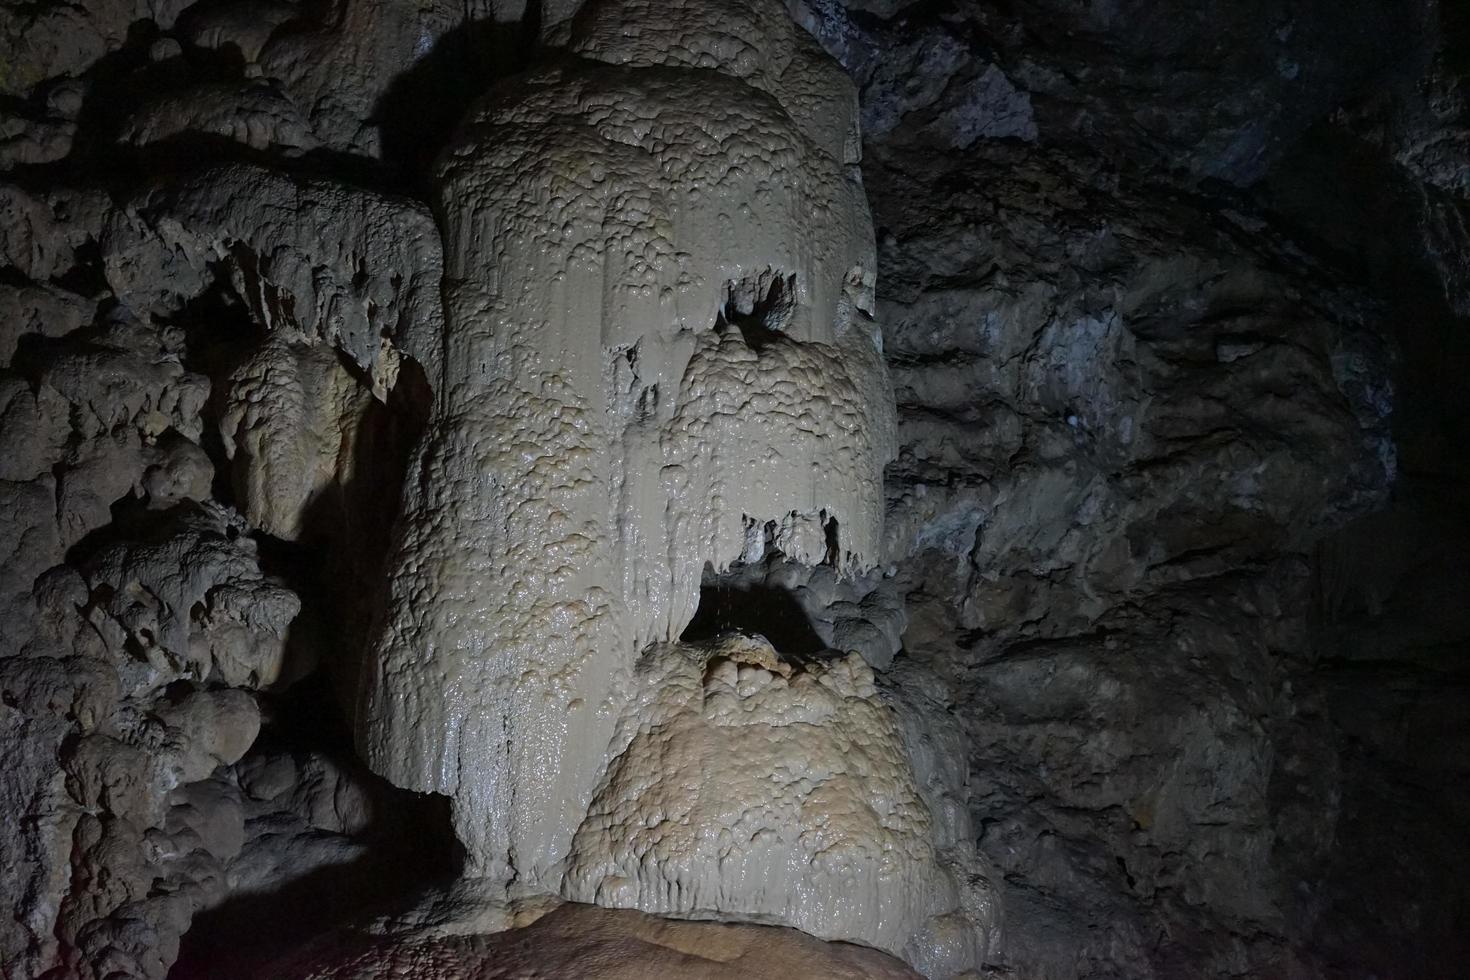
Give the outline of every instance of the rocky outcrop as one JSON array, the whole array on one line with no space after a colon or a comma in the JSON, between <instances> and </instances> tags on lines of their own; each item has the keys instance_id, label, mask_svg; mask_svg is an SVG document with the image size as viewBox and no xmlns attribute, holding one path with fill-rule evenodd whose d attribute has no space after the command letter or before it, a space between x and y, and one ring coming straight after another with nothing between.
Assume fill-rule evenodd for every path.
<instances>
[{"instance_id":1,"label":"rocky outcrop","mask_svg":"<svg viewBox=\"0 0 1470 980\"><path fill-rule=\"evenodd\" d=\"M1442 197L1445 174L1407 181L1299 109L1366 65L1327 43L1295 60L1320 66L1255 124L1229 134L1257 147L1248 158L1191 137L1152 144L1158 124L1183 131L1234 109L1230 100L1201 99L1159 118L1141 115L1101 136L1079 100L1143 114L1154 100L1148 74L1110 62L1118 50L1188 35L1174 28L1200 11L1154 7L1160 34L1128 27L1128 11L1041 16L1031 4L996 10L856 3L808 5L808 20L863 84L865 116L883 124L865 159L880 241L880 320L900 406L900 459L889 471L889 532L909 605L905 655L944 672L970 734L981 850L1002 871L1011 962L1025 976L1355 975L1367 959L1382 976L1432 975L1454 942L1437 915L1406 923L1433 884L1385 872L1391 897L1346 885L1355 847L1403 848L1366 828L1390 826L1387 799L1422 801L1416 839L1438 840L1462 808L1433 752L1403 781L1385 774L1406 756L1348 722L1378 697L1439 719L1442 744L1457 745L1455 717L1430 692L1459 684L1449 659L1421 644L1463 632L1441 613L1387 613L1384 596L1408 610L1407 566L1421 590L1463 592L1463 579L1429 558L1460 534L1435 517L1433 533L1410 531L1451 478L1442 451L1462 428L1444 368L1461 353L1443 262L1456 205ZM1402 33L1400 74L1361 109L1349 100L1337 123L1393 147L1407 169L1418 147L1452 141L1456 118L1442 58L1423 55L1454 29ZM974 124L998 131L975 142L950 126L988 64L1002 66L1018 94L993 100ZM1189 51L1225 76L1250 43L1223 12L1208 19L1232 49ZM1268 167L1266 195L1226 194L1197 175L1248 183ZM926 67L908 87L888 85L889 52ZM1375 664L1410 646L1428 674ZM1036 69L1085 45L1090 54L1054 76ZM1367 536L1384 519L1358 516L1388 504L1397 533ZM1114 69L1138 86L1126 99L1106 93ZM1085 32L1050 34L1074 17L1097 19ZM1401 8L1393 16L1433 21L1433 9ZM1316 31L1280 43L1316 46ZM1010 21L1015 33L969 30ZM1168 97L1188 90L1172 72ZM1428 471L1440 491L1417 488ZM1387 559L1406 546L1418 559Z\"/></svg>"},{"instance_id":2,"label":"rocky outcrop","mask_svg":"<svg viewBox=\"0 0 1470 980\"><path fill-rule=\"evenodd\" d=\"M263 579L238 522L215 505L185 503L154 519L139 518L141 537L102 547L76 571L61 565L39 576L31 593L31 633L1 663L8 725L20 755L8 778L18 813L27 816L15 838L6 841L7 892L26 897L6 938L6 962L37 975L59 962L70 975L162 976L195 909L207 902L219 862L235 856L240 818L236 801L212 788L215 770L238 761L254 741L261 721L250 691L279 675L286 631L299 606L295 594Z\"/></svg>"},{"instance_id":3,"label":"rocky outcrop","mask_svg":"<svg viewBox=\"0 0 1470 980\"><path fill-rule=\"evenodd\" d=\"M14 898L0 940L6 975L163 977L196 915L244 895L363 858L364 817L330 827L311 815L267 832L257 799L234 771L261 731L260 692L284 688L311 670L319 653L299 630L300 594L268 567L259 527L288 536L312 506L322 526L323 497L364 470L352 448L383 443L361 375L376 376L384 400L403 388L397 347L421 316L436 338L438 238L422 209L326 184L306 185L260 168L242 167L140 198L134 207L114 209L104 193L61 189L46 194L7 184L5 370L1 377L0 582L5 641L0 653L8 767L3 797L18 821L0 843L0 889ZM270 385L282 372L222 369L212 350L248 350L255 337L211 338L197 307L236 287L273 340L330 369L332 410L302 396L296 414ZM336 463L286 474L274 439L260 439L261 415L301 421L280 434L305 440L301 458L334 457ZM240 472L242 515L232 508L219 438L223 426ZM359 228L357 245L335 253L320 247L324 227ZM201 117L163 108L155 118L193 132ZM77 112L59 83L48 89L58 111ZM385 234L381 223L419 222L418 234ZM329 344L363 360L343 367ZM403 265L373 277L379 257ZM308 391L317 391L314 371L298 371ZM374 785L359 769L347 782ZM259 220L274 207L280 222Z\"/></svg>"},{"instance_id":4,"label":"rocky outcrop","mask_svg":"<svg viewBox=\"0 0 1470 980\"><path fill-rule=\"evenodd\" d=\"M145 194L110 219L102 244L108 283L123 304L139 313L173 314L211 288L222 274L248 307L255 323L278 336L309 344L323 342L341 352L369 377L374 394L383 399L396 384L403 357L412 357L423 371L435 376L442 353L443 316L438 289L442 265L439 237L425 209L408 201L323 181L302 180L266 168L234 165L204 171L187 184L170 183ZM323 239L322 228L334 228L332 236Z\"/></svg>"},{"instance_id":5,"label":"rocky outcrop","mask_svg":"<svg viewBox=\"0 0 1470 980\"><path fill-rule=\"evenodd\" d=\"M830 564L806 565L788 558L774 547L758 560L742 559L719 573L709 564L702 575L699 607L683 634L683 639L710 639L730 630L758 633L787 655L811 655L827 650L857 652L869 666L886 672L900 651L907 622L904 600L895 585L895 566L848 575Z\"/></svg>"},{"instance_id":6,"label":"rocky outcrop","mask_svg":"<svg viewBox=\"0 0 1470 980\"><path fill-rule=\"evenodd\" d=\"M890 472L889 548L895 558L935 550L971 559L960 627L990 634L1070 632L1121 601L1297 549L1382 501L1395 475L1387 346L1368 301L1257 221L1230 211L1214 214L1122 186L1098 188L1060 162L997 147L957 172L934 167L908 188L947 188L946 192L877 196L890 289L880 309L900 411L900 457ZM969 247L956 253L950 243L962 235Z\"/></svg>"},{"instance_id":7,"label":"rocky outcrop","mask_svg":"<svg viewBox=\"0 0 1470 980\"><path fill-rule=\"evenodd\" d=\"M971 0L939 5L861 0L790 0L793 11L857 77L864 90L865 116L877 123L880 139L901 124L943 150L972 149L977 139L1009 138L1066 148L1070 156L1106 160L1106 166L1166 171L1185 181L1217 180L1243 186L1259 181L1301 135L1329 113L1420 56L1429 5L1307 2L1285 12L1268 4L1216 2L1186 6L1127 1L1094 7L1050 0L1000 4Z\"/></svg>"}]
</instances>

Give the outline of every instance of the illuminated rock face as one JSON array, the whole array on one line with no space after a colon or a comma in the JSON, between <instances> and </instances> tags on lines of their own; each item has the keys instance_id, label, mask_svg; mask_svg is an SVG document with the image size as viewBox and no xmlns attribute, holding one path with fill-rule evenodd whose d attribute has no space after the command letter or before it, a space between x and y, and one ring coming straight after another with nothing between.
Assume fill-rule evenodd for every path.
<instances>
[{"instance_id":1,"label":"illuminated rock face","mask_svg":"<svg viewBox=\"0 0 1470 980\"><path fill-rule=\"evenodd\" d=\"M791 925L817 937L855 939L901 955L932 976L948 976L979 963L996 932L996 907L983 885L974 893L959 851L940 853L947 828L937 828L916 774L916 768L900 728L899 715L880 693L873 670L857 654L798 666L783 662L764 639L730 634L707 646L661 645L648 652L637 667L638 691L618 727L612 763L575 838L564 887L572 900L687 917L731 918Z\"/></svg>"},{"instance_id":2,"label":"illuminated rock face","mask_svg":"<svg viewBox=\"0 0 1470 980\"><path fill-rule=\"evenodd\" d=\"M894 455L894 409L870 314L874 276L872 227L857 173L854 98L849 83L775 3L591 4L569 26L569 58L491 93L441 162L437 187L447 258L444 368L433 413L406 496L384 627L366 672L358 739L372 767L401 786L453 796L456 825L477 873L529 890L560 891L565 859L606 766L615 725L632 695L632 667L642 649L678 637L696 610L701 570L778 548L792 559L853 570L876 562L881 534L883 465Z\"/></svg>"},{"instance_id":3,"label":"illuminated rock face","mask_svg":"<svg viewBox=\"0 0 1470 980\"><path fill-rule=\"evenodd\" d=\"M857 940L902 955L933 977L977 966L996 937L996 914L967 830L951 820L933 787L964 782L924 756L860 655L793 666L760 638L727 638L708 648L675 643L696 612L702 571L778 551L790 560L850 574L876 563L882 534L882 468L895 452L894 406L871 317L873 229L853 165L856 141L851 88L775 5L694 3L668 8L627 4L588 6L568 27L570 57L492 94L440 165L438 206L446 244L446 340L437 403L408 489L384 630L368 666L358 734L371 766L403 787L449 794L473 872L518 893L558 893L574 900L685 917L738 919L794 926L821 938Z\"/></svg>"}]
</instances>

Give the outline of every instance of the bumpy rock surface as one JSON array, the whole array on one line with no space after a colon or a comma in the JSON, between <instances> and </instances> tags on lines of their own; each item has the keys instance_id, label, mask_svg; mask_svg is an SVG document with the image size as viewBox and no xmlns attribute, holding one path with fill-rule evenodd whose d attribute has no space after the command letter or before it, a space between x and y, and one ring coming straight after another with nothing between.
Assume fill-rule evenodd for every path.
<instances>
[{"instance_id":1,"label":"bumpy rock surface","mask_svg":"<svg viewBox=\"0 0 1470 980\"><path fill-rule=\"evenodd\" d=\"M1074 629L1125 598L1230 569L1283 550L1298 549L1382 499L1395 474L1396 453L1388 425L1393 401L1385 341L1363 314L1373 307L1261 225L1229 212L1209 217L1138 190L1092 188L1063 161L999 148L957 171L939 167L922 173L934 185L955 186L940 208L908 193L876 198L889 232L888 353L900 406L902 449L891 475L890 548L897 557L933 549L974 558L960 619L964 629L1045 632ZM953 253L948 243L961 234L973 235L965 252Z\"/></svg>"},{"instance_id":2,"label":"bumpy rock surface","mask_svg":"<svg viewBox=\"0 0 1470 980\"><path fill-rule=\"evenodd\" d=\"M556 892L562 862L602 772L634 659L648 643L676 639L694 615L704 563L722 566L774 546L799 561L853 569L874 562L881 546L882 466L893 454L893 413L872 322L873 232L853 163L853 92L832 64L774 5L689 4L668 10L592 3L572 22L569 48L580 56L502 86L473 115L441 164L437 193L447 246L446 346L438 400L408 486L384 633L369 658L359 740L372 767L398 785L454 797L457 829L473 864L490 877Z\"/></svg>"},{"instance_id":3,"label":"bumpy rock surface","mask_svg":"<svg viewBox=\"0 0 1470 980\"><path fill-rule=\"evenodd\" d=\"M845 574L830 564L807 565L791 560L774 547L758 560L743 560L718 573L708 565L702 577L700 605L695 617L685 629L684 639L708 639L730 630L759 633L784 653L801 655L830 650L858 652L869 666L886 671L900 651L907 620L904 602L896 587L891 565L887 569Z\"/></svg>"},{"instance_id":4,"label":"bumpy rock surface","mask_svg":"<svg viewBox=\"0 0 1470 980\"><path fill-rule=\"evenodd\" d=\"M649 639L702 643L733 627L773 641L750 707L859 651L878 693L831 701L842 722L816 733L884 732L856 761L905 759L909 870L944 872L910 964L933 977L968 961L1013 978L1439 977L1464 972L1470 808L1466 702L1470 267L1466 17L1455 3L982 0L791 0L786 6L840 69L767 3L376 0L0 2L0 707L0 975L25 979L279 976L277 954L455 875L456 845L447 801L392 789L353 756L363 650L390 623L386 581L415 548L393 529L404 493L420 517L444 499L495 501L473 541L454 510L437 531L464 573L452 584L488 616L442 634L479 637L507 609L546 626L555 658L485 662L485 677L384 729L483 711L494 744L499 703L532 706L484 771L525 773L543 747L604 743L516 789L528 815L571 806L544 827L493 819L494 806L460 806L459 828L542 890L559 890L578 827L598 870L580 878L662 897L665 880L708 882L706 865L628 849L653 828L602 833L641 805L630 787L665 721L710 745L702 654L652 655L687 701L652 701L634 664ZM383 930L302 967L318 971L824 976L877 956L786 932L581 911L547 919L540 943ZM545 425L510 441L453 444L487 419L543 410ZM451 485L422 464L485 451L498 465ZM567 730L549 708L595 690L599 719ZM419 765L432 732L398 759L420 785L457 780ZM401 588L392 617L428 623L429 594ZM548 476L537 453L571 446L589 453ZM489 324L447 352L445 326ZM898 436L888 430L884 368L898 397ZM472 550L516 537L525 552ZM591 609L597 628L563 643ZM669 827L698 856L705 839Z\"/></svg>"},{"instance_id":5,"label":"bumpy rock surface","mask_svg":"<svg viewBox=\"0 0 1470 980\"><path fill-rule=\"evenodd\" d=\"M981 851L1003 872L1010 960L1024 976L1366 975L1431 976L1463 946L1422 900L1432 875L1372 874L1389 891L1368 896L1348 885L1348 854L1368 839L1412 865L1435 866L1380 835L1390 800L1420 800L1414 840L1438 840L1465 805L1434 749L1402 779L1385 777L1404 749L1351 722L1370 702L1436 718L1439 745L1462 748L1458 713L1429 705L1462 686L1460 618L1419 609L1415 594L1465 594L1465 577L1438 564L1452 532L1435 500L1464 476L1443 447L1464 441L1464 406L1445 364L1465 362L1455 274L1445 269L1464 199L1445 192L1462 168L1440 166L1465 118L1444 52L1464 49L1463 23L1432 4L1384 8L1306 5L1268 41L1247 12L1176 7L1067 11L1048 5L862 3L795 5L860 83L869 135L864 164L880 235L880 320L900 406L900 460L889 472L889 536L909 600L905 655L943 672L969 733ZM1375 93L1322 126L1305 109L1373 64L1301 24L1322 16L1364 40L1382 15L1411 24L1372 57L1405 55ZM1157 116L1151 107L1244 71L1253 78L1235 91L1289 89L1250 102L1251 126L1217 126L1248 103L1189 96ZM1183 171L1247 184L1269 169L1264 196L1228 193ZM1248 67L1262 52L1254 37L1282 52L1276 75ZM1206 23L1218 45L1179 44ZM1209 63L1207 74L1181 71L1183 61ZM1124 54L1149 49L1148 68ZM1387 502L1387 516L1354 520Z\"/></svg>"},{"instance_id":6,"label":"bumpy rock surface","mask_svg":"<svg viewBox=\"0 0 1470 980\"><path fill-rule=\"evenodd\" d=\"M249 306L255 322L283 339L329 344L369 375L374 393L382 398L396 385L403 356L414 357L423 370L435 371L442 353L443 316L438 294L442 265L439 237L425 209L410 202L329 182L304 180L265 168L233 165L206 170L186 184L172 182L139 198L110 221L103 244L108 283L125 305L138 312L172 313L201 294L223 273Z\"/></svg>"}]
</instances>

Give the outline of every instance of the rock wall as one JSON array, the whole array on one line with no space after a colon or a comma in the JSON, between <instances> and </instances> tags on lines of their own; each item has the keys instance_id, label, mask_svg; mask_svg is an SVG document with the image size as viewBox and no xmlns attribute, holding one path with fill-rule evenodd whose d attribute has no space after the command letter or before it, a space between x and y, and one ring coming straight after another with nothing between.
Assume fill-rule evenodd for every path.
<instances>
[{"instance_id":1,"label":"rock wall","mask_svg":"<svg viewBox=\"0 0 1470 980\"><path fill-rule=\"evenodd\" d=\"M1466 363L1454 283L1442 260L1462 198L1445 155L1465 123L1455 62L1466 41L1461 17L1436 5L1297 7L1282 21L1242 6L1117 5L1081 10L1046 3L922 5L861 2L792 4L796 14L852 72L862 92L866 176L879 233L880 317L900 408L900 458L889 471L889 536L908 603L904 653L944 673L969 733L980 849L1002 873L1009 960L1021 976L1437 976L1463 947L1427 895L1463 895L1437 874L1388 872L1364 846L1401 868L1439 865L1407 840L1438 840L1466 811L1439 753L1464 747L1459 713L1442 705L1460 689L1464 627L1439 597L1465 594L1465 576L1445 563L1464 533L1445 517L1443 495L1464 484L1453 451L1465 436L1451 365ZM1416 813L1412 833L1384 836L1389 806ZM1419 731L1424 754L1406 753L1408 730Z\"/></svg>"}]
</instances>

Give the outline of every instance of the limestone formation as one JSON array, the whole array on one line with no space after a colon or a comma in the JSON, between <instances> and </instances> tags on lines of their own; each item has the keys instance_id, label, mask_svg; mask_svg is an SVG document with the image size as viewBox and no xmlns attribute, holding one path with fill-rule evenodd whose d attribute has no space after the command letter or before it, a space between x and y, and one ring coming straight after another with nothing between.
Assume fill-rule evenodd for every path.
<instances>
[{"instance_id":1,"label":"limestone formation","mask_svg":"<svg viewBox=\"0 0 1470 980\"><path fill-rule=\"evenodd\" d=\"M104 968L130 976L161 976L171 963L196 907L205 903L219 871L206 867L238 852L228 829L239 808L209 788L217 768L238 762L254 741L260 725L259 709L248 691L278 680L288 626L300 606L294 593L262 578L251 544L239 536L240 522L214 504L183 503L147 521L138 540L104 547L78 573L61 565L38 578L30 600L37 628L25 644L0 663L7 728L23 744L59 754L60 769L50 770L29 754L16 761L7 789L27 823L20 842L0 867L7 894L24 896L26 919L17 918L4 935L7 969L36 977L53 967L70 976L103 976ZM67 889L55 877L67 869L84 886ZM6 620L19 627L23 611L13 604ZM203 865L188 834L211 856Z\"/></svg>"},{"instance_id":2,"label":"limestone formation","mask_svg":"<svg viewBox=\"0 0 1470 980\"><path fill-rule=\"evenodd\" d=\"M233 141L256 150L277 152L289 157L317 149L318 142L309 125L295 105L271 84L255 79L240 83L219 83L191 88L161 96L141 107L133 114L120 136L124 142L137 146L213 137Z\"/></svg>"},{"instance_id":3,"label":"limestone formation","mask_svg":"<svg viewBox=\"0 0 1470 980\"><path fill-rule=\"evenodd\" d=\"M639 662L636 693L615 733L612 762L573 841L564 888L571 900L697 918L731 918L791 925L820 938L857 940L923 963L929 976L949 976L982 963L999 929L998 914L988 884L968 878L976 862L952 861L970 842L950 839L956 854L939 852L934 821L892 707L880 696L872 670L858 654L796 666L783 661L764 639L730 634L708 647L656 646Z\"/></svg>"},{"instance_id":4,"label":"limestone formation","mask_svg":"<svg viewBox=\"0 0 1470 980\"><path fill-rule=\"evenodd\" d=\"M385 631L368 660L359 739L370 765L400 786L452 795L457 829L478 872L528 889L559 890L561 867L598 783L637 655L650 643L676 639L694 614L703 565L723 566L774 547L799 561L853 571L877 560L881 529L881 469L894 450L892 411L872 320L873 235L861 188L850 168L855 145L852 94L822 54L772 5L682 4L670 9L596 3L570 24L570 58L493 91L442 160L437 191L446 244L446 340L439 396L406 496ZM638 17L649 33L623 32L626 17Z\"/></svg>"},{"instance_id":5,"label":"limestone formation","mask_svg":"<svg viewBox=\"0 0 1470 980\"><path fill-rule=\"evenodd\" d=\"M426 211L409 201L327 182L299 179L265 168L236 164L207 169L190 181L155 187L110 217L102 243L108 283L123 302L140 313L171 314L201 295L223 274L261 327L299 343L324 343L339 350L369 376L374 393L382 399L395 386L404 355L413 358L424 370L434 373L440 357L443 316L437 293L442 266L439 238Z\"/></svg>"},{"instance_id":6,"label":"limestone formation","mask_svg":"<svg viewBox=\"0 0 1470 980\"><path fill-rule=\"evenodd\" d=\"M324 346L290 341L279 331L231 375L228 404L221 417L221 436L226 454L232 461L248 517L254 525L286 541L300 538L325 493L350 481L354 465L353 450L355 431L369 410L372 394L342 365L336 352Z\"/></svg>"},{"instance_id":7,"label":"limestone formation","mask_svg":"<svg viewBox=\"0 0 1470 980\"><path fill-rule=\"evenodd\" d=\"M702 577L700 607L685 632L687 638L707 639L732 630L760 633L786 654L811 654L826 650L858 652L871 667L886 671L902 648L906 621L905 605L895 586L892 566L863 573L845 573L829 564L807 565L789 559L774 549L758 560L746 559L720 573L707 566Z\"/></svg>"}]
</instances>

